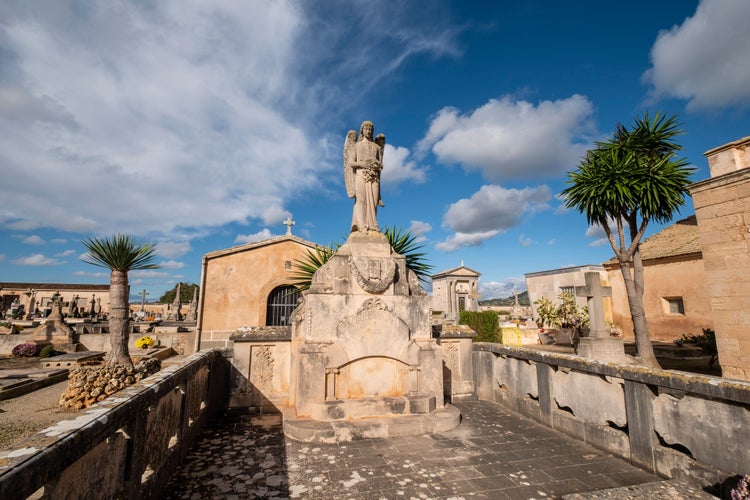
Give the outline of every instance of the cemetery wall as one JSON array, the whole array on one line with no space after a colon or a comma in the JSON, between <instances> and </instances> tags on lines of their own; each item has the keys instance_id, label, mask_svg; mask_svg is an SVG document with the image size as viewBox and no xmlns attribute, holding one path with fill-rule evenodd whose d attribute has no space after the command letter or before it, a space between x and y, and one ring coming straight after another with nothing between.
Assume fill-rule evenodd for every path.
<instances>
[{"instance_id":1,"label":"cemetery wall","mask_svg":"<svg viewBox=\"0 0 750 500\"><path fill-rule=\"evenodd\" d=\"M695 207L704 259L706 277L705 281L710 300L716 337L719 360L724 376L750 381L750 336L747 329L750 324L750 136L706 153L711 169L712 178L693 184L690 189Z\"/></svg>"},{"instance_id":2,"label":"cemetery wall","mask_svg":"<svg viewBox=\"0 0 750 500\"><path fill-rule=\"evenodd\" d=\"M219 349L192 354L182 365L170 366L92 407L73 420L63 421L27 440L22 448L0 454L0 499L26 498L31 495L46 498L91 498L91 492L98 492L97 497L130 499L161 498L163 487L184 457L208 420L224 410L228 394L228 364Z\"/></svg>"},{"instance_id":3,"label":"cemetery wall","mask_svg":"<svg viewBox=\"0 0 750 500\"><path fill-rule=\"evenodd\" d=\"M627 460L654 473L671 478L719 483L733 474L750 474L750 448L746 446L747 431L750 427L750 383L682 372L668 372L637 366L603 363L570 355L515 348L496 344L478 343L474 345L474 381L479 399L494 401L560 431Z\"/></svg>"},{"instance_id":4,"label":"cemetery wall","mask_svg":"<svg viewBox=\"0 0 750 500\"><path fill-rule=\"evenodd\" d=\"M176 354L191 354L195 352L196 331L177 332L177 327L173 327L174 331L168 331L145 333L134 333L129 336L129 347L131 354L137 353L138 349L135 345L136 340L145 335L149 336L159 345L172 348ZM109 333L85 333L78 337L83 350L109 352L111 348ZM22 343L31 342L30 336L20 332L19 334L0 335L0 355L7 356L11 355L13 347Z\"/></svg>"}]
</instances>

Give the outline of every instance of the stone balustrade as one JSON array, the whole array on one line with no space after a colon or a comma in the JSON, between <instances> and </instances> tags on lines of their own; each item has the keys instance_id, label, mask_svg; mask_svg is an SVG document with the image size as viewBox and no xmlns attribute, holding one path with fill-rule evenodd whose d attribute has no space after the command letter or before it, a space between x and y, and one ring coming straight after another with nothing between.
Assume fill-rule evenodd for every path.
<instances>
[{"instance_id":1,"label":"stone balustrade","mask_svg":"<svg viewBox=\"0 0 750 500\"><path fill-rule=\"evenodd\" d=\"M0 498L7 499L34 497L49 498L90 498L95 491L98 498L158 498L164 485L188 452L191 444L198 436L202 427L209 419L225 409L229 390L229 365L220 350L209 350L190 355L179 365L172 365L103 401L71 420L60 422L29 439L18 449L0 454Z\"/></svg>"},{"instance_id":2,"label":"stone balustrade","mask_svg":"<svg viewBox=\"0 0 750 500\"><path fill-rule=\"evenodd\" d=\"M732 475L750 473L750 448L746 445L750 426L750 383L683 372L656 370L638 366L599 362L577 356L477 342L474 346L474 380L478 398L497 402L546 425L627 460L650 471L666 477L718 483Z\"/></svg>"}]
</instances>

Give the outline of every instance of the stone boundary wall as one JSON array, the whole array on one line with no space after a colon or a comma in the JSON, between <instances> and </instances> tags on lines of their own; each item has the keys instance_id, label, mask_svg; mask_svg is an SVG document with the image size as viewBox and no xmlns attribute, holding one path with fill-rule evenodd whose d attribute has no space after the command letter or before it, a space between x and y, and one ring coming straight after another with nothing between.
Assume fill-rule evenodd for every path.
<instances>
[{"instance_id":1,"label":"stone boundary wall","mask_svg":"<svg viewBox=\"0 0 750 500\"><path fill-rule=\"evenodd\" d=\"M131 354L137 353L139 349L135 347L135 341L144 336L149 336L158 344L165 347L172 347L177 354L191 354L195 352L195 345L196 331L188 332L163 332L141 333L131 333L129 337L129 347ZM84 333L79 336L79 343L88 350L109 352L111 348L109 334ZM25 330L19 334L0 335L0 355L10 356L14 347L20 343L33 342L27 334L29 330Z\"/></svg>"},{"instance_id":2,"label":"stone boundary wall","mask_svg":"<svg viewBox=\"0 0 750 500\"><path fill-rule=\"evenodd\" d=\"M76 419L60 422L28 439L16 450L0 453L0 499L26 498L32 495L43 498L87 498L97 491L97 498L139 499L160 498L164 485L184 458L206 422L225 409L228 395L228 363L220 350L209 350L190 355L181 365L172 365L84 411Z\"/></svg>"},{"instance_id":3,"label":"stone boundary wall","mask_svg":"<svg viewBox=\"0 0 750 500\"><path fill-rule=\"evenodd\" d=\"M750 428L750 383L683 372L665 371L636 366L603 363L573 355L531 350L487 343L475 343L474 348L474 380L478 398L496 402L548 426L622 458L661 476L717 484L734 474L750 474L750 449L747 445L747 433Z\"/></svg>"}]
</instances>

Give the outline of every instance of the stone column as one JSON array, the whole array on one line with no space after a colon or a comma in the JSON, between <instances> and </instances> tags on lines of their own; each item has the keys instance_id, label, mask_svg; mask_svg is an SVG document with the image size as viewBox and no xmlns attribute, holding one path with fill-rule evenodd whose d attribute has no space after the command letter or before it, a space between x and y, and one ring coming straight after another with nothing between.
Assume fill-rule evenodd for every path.
<instances>
[{"instance_id":1,"label":"stone column","mask_svg":"<svg viewBox=\"0 0 750 500\"><path fill-rule=\"evenodd\" d=\"M747 327L750 323L750 311L748 299L750 292L750 136L705 152L711 172L711 178L689 186L695 209L706 277L706 285L711 307L719 360L723 377L750 381L750 338Z\"/></svg>"},{"instance_id":2,"label":"stone column","mask_svg":"<svg viewBox=\"0 0 750 500\"><path fill-rule=\"evenodd\" d=\"M590 331L588 336L580 339L577 353L582 356L602 361L619 363L626 362L623 339L611 337L606 327L604 312L603 297L611 295L611 287L602 287L600 274L596 272L585 272L586 287L576 287L576 296L586 297L590 320Z\"/></svg>"}]
</instances>

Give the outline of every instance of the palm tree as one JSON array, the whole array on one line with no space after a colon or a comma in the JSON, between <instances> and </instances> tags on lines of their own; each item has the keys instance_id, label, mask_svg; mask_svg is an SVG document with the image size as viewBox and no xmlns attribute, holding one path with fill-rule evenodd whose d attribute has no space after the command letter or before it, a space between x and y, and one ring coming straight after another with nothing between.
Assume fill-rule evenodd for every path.
<instances>
[{"instance_id":1,"label":"palm tree","mask_svg":"<svg viewBox=\"0 0 750 500\"><path fill-rule=\"evenodd\" d=\"M673 140L684 133L675 115L668 116L659 112L651 119L646 112L642 118L637 118L630 129L618 124L615 134L608 140L596 143L596 147L589 151L576 170L568 174L567 188L562 191L566 206L586 214L589 224L598 224L604 229L618 261L623 277L634 327L637 353L644 364L659 367L651 343L643 305L644 279L639 243L650 221L666 224L684 203L690 176L694 170L684 158L676 158L675 153L682 148ZM629 243L625 237L625 225L629 233Z\"/></svg>"},{"instance_id":2,"label":"palm tree","mask_svg":"<svg viewBox=\"0 0 750 500\"><path fill-rule=\"evenodd\" d=\"M432 266L427 263L424 252L419 252L423 247L417 240L418 236L408 230L404 231L395 227L388 227L383 233L396 253L405 257L406 261L406 267L414 272L420 281L425 282L429 276ZM337 243L326 247L319 247L314 250L310 250L300 259L295 259L293 263L294 271L291 276L291 284L301 292L309 289L312 282L312 278L316 271L330 259L342 245Z\"/></svg>"},{"instance_id":3,"label":"palm tree","mask_svg":"<svg viewBox=\"0 0 750 500\"><path fill-rule=\"evenodd\" d=\"M111 350L106 360L106 365L132 364L129 354L128 344L129 334L129 295L128 272L132 270L160 268L153 261L155 257L155 247L151 244L142 244L137 242L130 236L122 234L116 234L111 238L105 237L101 239L93 238L87 239L82 242L89 252L82 260L87 263L111 270L110 281L110 306L109 323Z\"/></svg>"}]
</instances>

